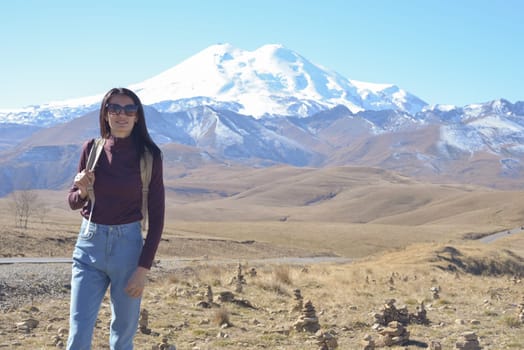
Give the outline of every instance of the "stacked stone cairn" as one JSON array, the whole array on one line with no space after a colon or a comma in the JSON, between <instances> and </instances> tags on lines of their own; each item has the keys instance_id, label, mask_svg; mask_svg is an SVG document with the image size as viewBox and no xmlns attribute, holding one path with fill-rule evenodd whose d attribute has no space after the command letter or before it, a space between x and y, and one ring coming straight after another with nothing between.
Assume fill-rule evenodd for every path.
<instances>
[{"instance_id":1,"label":"stacked stone cairn","mask_svg":"<svg viewBox=\"0 0 524 350\"><path fill-rule=\"evenodd\" d=\"M315 336L317 340L317 345L319 346L319 350L333 350L337 348L338 344L337 339L335 335L329 332L324 332L320 330L315 333Z\"/></svg>"},{"instance_id":2,"label":"stacked stone cairn","mask_svg":"<svg viewBox=\"0 0 524 350\"><path fill-rule=\"evenodd\" d=\"M209 304L213 304L213 292L211 286L212 285L207 285L206 291L204 297L205 295L206 300Z\"/></svg>"},{"instance_id":3,"label":"stacked stone cairn","mask_svg":"<svg viewBox=\"0 0 524 350\"><path fill-rule=\"evenodd\" d=\"M293 294L294 292L294 299L296 303L293 307L292 310L292 312L298 312L302 310L303 308L303 298L301 294L301 290L297 288L298 289L294 289Z\"/></svg>"},{"instance_id":4,"label":"stacked stone cairn","mask_svg":"<svg viewBox=\"0 0 524 350\"><path fill-rule=\"evenodd\" d=\"M363 346L362 350L375 350L375 343L371 335L368 334L367 333L361 342L362 347Z\"/></svg>"},{"instance_id":5,"label":"stacked stone cairn","mask_svg":"<svg viewBox=\"0 0 524 350\"><path fill-rule=\"evenodd\" d=\"M210 285L207 285L206 290L204 293L204 296L205 300L203 300L199 301L196 305L198 307L206 308L210 308L216 305L213 300L213 293L212 289Z\"/></svg>"},{"instance_id":6,"label":"stacked stone cairn","mask_svg":"<svg viewBox=\"0 0 524 350\"><path fill-rule=\"evenodd\" d=\"M430 350L442 350L442 346L440 342L438 341L431 341L430 346Z\"/></svg>"},{"instance_id":7,"label":"stacked stone cairn","mask_svg":"<svg viewBox=\"0 0 524 350\"><path fill-rule=\"evenodd\" d=\"M257 271L255 267L252 267L249 271L249 276L252 277L252 278L257 276Z\"/></svg>"},{"instance_id":8,"label":"stacked stone cairn","mask_svg":"<svg viewBox=\"0 0 524 350\"><path fill-rule=\"evenodd\" d=\"M387 326L379 331L381 337L377 340L376 345L379 346L386 346L403 345L409 342L409 338L410 334L406 327L400 322L396 321L390 321Z\"/></svg>"},{"instance_id":9,"label":"stacked stone cairn","mask_svg":"<svg viewBox=\"0 0 524 350\"><path fill-rule=\"evenodd\" d=\"M168 342L167 336L162 339L162 342L152 347L152 350L176 350L176 348L174 345L170 345Z\"/></svg>"},{"instance_id":10,"label":"stacked stone cairn","mask_svg":"<svg viewBox=\"0 0 524 350\"><path fill-rule=\"evenodd\" d=\"M148 311L147 309L143 309L140 311L139 320L139 324L138 326L141 333L146 334L151 334L151 330L152 329L148 328Z\"/></svg>"},{"instance_id":11,"label":"stacked stone cairn","mask_svg":"<svg viewBox=\"0 0 524 350\"><path fill-rule=\"evenodd\" d=\"M435 287L431 287L432 296L434 300L438 300L440 297L440 287L438 286L433 286Z\"/></svg>"},{"instance_id":12,"label":"stacked stone cairn","mask_svg":"<svg viewBox=\"0 0 524 350\"><path fill-rule=\"evenodd\" d=\"M522 300L518 306L517 316L520 323L524 323L524 298L523 296Z\"/></svg>"},{"instance_id":13,"label":"stacked stone cairn","mask_svg":"<svg viewBox=\"0 0 524 350\"><path fill-rule=\"evenodd\" d=\"M237 271L237 275L233 277L229 284L235 284L235 290L237 293L241 293L243 289L243 284L246 284L246 281L242 272L242 267L240 263L238 265Z\"/></svg>"},{"instance_id":14,"label":"stacked stone cairn","mask_svg":"<svg viewBox=\"0 0 524 350\"><path fill-rule=\"evenodd\" d=\"M430 323L428 319L427 318L427 312L423 301L421 301L419 305L416 308L416 309L415 313L410 313L409 316L409 322L417 324L426 325Z\"/></svg>"},{"instance_id":15,"label":"stacked stone cairn","mask_svg":"<svg viewBox=\"0 0 524 350\"><path fill-rule=\"evenodd\" d=\"M302 312L297 321L293 324L293 328L301 332L306 332L315 333L321 328L318 321L318 317L316 315L316 311L311 301L307 300L303 307Z\"/></svg>"},{"instance_id":16,"label":"stacked stone cairn","mask_svg":"<svg viewBox=\"0 0 524 350\"><path fill-rule=\"evenodd\" d=\"M374 313L375 323L372 327L380 333L379 339L375 343L375 347L385 346L402 345L408 342L410 334L406 327L410 320L410 318L414 318L416 315L410 315L406 306L397 309L395 305L396 299L386 299L380 313Z\"/></svg>"},{"instance_id":17,"label":"stacked stone cairn","mask_svg":"<svg viewBox=\"0 0 524 350\"><path fill-rule=\"evenodd\" d=\"M477 335L473 332L466 332L462 334L463 340L461 341L456 342L456 349L467 350L481 350Z\"/></svg>"},{"instance_id":18,"label":"stacked stone cairn","mask_svg":"<svg viewBox=\"0 0 524 350\"><path fill-rule=\"evenodd\" d=\"M406 306L397 309L395 305L396 301L395 299L386 299L384 305L382 308L380 313L374 313L375 323L374 328L378 329L382 326L386 326L393 321L397 321L406 326L409 322L409 313Z\"/></svg>"}]
</instances>

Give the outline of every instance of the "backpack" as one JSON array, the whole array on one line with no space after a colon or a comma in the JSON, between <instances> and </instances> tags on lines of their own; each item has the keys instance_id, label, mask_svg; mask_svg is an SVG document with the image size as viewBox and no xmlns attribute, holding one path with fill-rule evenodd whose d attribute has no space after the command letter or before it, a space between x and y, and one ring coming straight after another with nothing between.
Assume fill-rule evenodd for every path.
<instances>
[{"instance_id":1,"label":"backpack","mask_svg":"<svg viewBox=\"0 0 524 350\"><path fill-rule=\"evenodd\" d=\"M145 151L140 160L140 167L142 187L142 207L141 209L143 218L141 223L142 231L146 231L146 228L148 216L148 199L149 185L151 180L153 159L151 152L146 147ZM88 156L86 164L86 170L93 171L103 150L105 142L105 138L96 138L94 141ZM89 219L89 223L91 220L91 215L94 207L95 197L93 186L91 184L87 189L91 203L91 209Z\"/></svg>"}]
</instances>

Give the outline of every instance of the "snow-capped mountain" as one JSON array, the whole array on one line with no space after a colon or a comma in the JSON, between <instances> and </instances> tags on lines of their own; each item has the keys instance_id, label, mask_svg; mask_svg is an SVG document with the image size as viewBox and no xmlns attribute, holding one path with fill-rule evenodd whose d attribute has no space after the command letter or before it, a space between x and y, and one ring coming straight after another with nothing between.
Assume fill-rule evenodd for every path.
<instances>
[{"instance_id":1,"label":"snow-capped mountain","mask_svg":"<svg viewBox=\"0 0 524 350\"><path fill-rule=\"evenodd\" d=\"M306 116L340 105L344 105L354 112L365 110L399 109L412 113L420 111L427 103L393 85L364 83L346 79L340 75L312 63L297 53L280 45L265 45L252 52L238 49L228 44L211 46L174 67L150 79L130 87L137 92L146 104L153 105L160 102L187 99L203 96L215 99L217 103L237 103L239 108L236 112L258 118L266 115L295 116Z\"/></svg>"},{"instance_id":2,"label":"snow-capped mountain","mask_svg":"<svg viewBox=\"0 0 524 350\"><path fill-rule=\"evenodd\" d=\"M262 167L277 164L320 167L353 165L378 167L398 171L404 174L431 180L476 183L495 187L524 188L524 102L511 103L503 99L459 107L446 105L429 106L420 99L393 85L364 83L347 79L310 62L298 54L279 45L267 45L251 52L237 49L226 44L211 46L172 68L150 79L130 86L144 102L148 128L152 136L164 151L166 167L203 167L209 164L237 165ZM0 196L18 188L58 188L67 182L76 169L80 144L87 139L98 136L98 110L103 94L31 107L13 111L0 111Z\"/></svg>"},{"instance_id":3,"label":"snow-capped mountain","mask_svg":"<svg viewBox=\"0 0 524 350\"><path fill-rule=\"evenodd\" d=\"M189 107L205 104L220 109L226 109L242 114L260 118L264 116L298 116L305 117L339 105L344 105L351 111L395 109L414 114L427 105L424 101L392 84L379 84L367 83L350 80L311 62L297 53L280 45L265 45L252 52L235 48L228 44L220 44L209 47L162 73L144 81L130 86L139 96L144 104L153 106L161 112L173 112L185 110ZM4 122L49 126L73 119L98 108L104 92L98 95L12 110L0 110L0 123Z\"/></svg>"}]
</instances>

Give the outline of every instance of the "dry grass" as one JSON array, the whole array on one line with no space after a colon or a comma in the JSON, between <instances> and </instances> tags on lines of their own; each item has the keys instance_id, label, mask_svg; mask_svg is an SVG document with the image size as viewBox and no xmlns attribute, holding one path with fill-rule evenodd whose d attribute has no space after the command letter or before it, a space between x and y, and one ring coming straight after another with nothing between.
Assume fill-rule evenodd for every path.
<instances>
[{"instance_id":1,"label":"dry grass","mask_svg":"<svg viewBox=\"0 0 524 350\"><path fill-rule=\"evenodd\" d=\"M236 265L202 266L175 272L176 278L168 278L159 272L153 274L144 296L143 307L149 311L149 325L152 335L137 333L136 349L149 349L165 337L179 349L251 349L262 348L285 349L316 349L310 334L295 331L292 326L300 314L292 309L296 302L293 298L293 290L299 288L305 300L311 300L316 309L322 329L333 331L337 334L339 349L357 349L365 334L371 334L376 340L379 334L371 329L374 320L372 313L379 312L386 299L395 298L397 308L406 305L411 313L422 300L426 303L430 325L409 325L411 343L401 349L415 349L434 340L441 341L443 348L451 349L464 331L476 332L484 349L523 349L524 345L521 335L523 325L516 320L516 306L522 299L522 283L512 282L510 275L488 276L444 271L433 266L432 259L446 246L419 245L416 250L407 249L402 260L400 252L351 264L317 264L308 266L282 265L257 265L257 277L247 276L243 291L234 295L236 299L249 301L255 308L244 307L234 302L226 302L208 309L195 306L203 298L207 285L212 285L215 296L221 291L234 291L234 286L230 284L231 277L236 274ZM63 310L67 300L52 300L43 304L34 305L37 309L19 310L5 314L1 329L3 343L12 344L20 341L22 348L51 349L50 342L61 327L67 327ZM96 330L94 349L104 349L110 315L107 303L99 316L100 321ZM15 333L8 326L32 316L40 321L40 325L28 335ZM440 299L434 301L430 289L435 286L441 287ZM419 252L417 263L408 263L413 250ZM278 284L280 288L265 288L265 286ZM282 274L288 283L281 282Z\"/></svg>"},{"instance_id":2,"label":"dry grass","mask_svg":"<svg viewBox=\"0 0 524 350\"><path fill-rule=\"evenodd\" d=\"M160 265L152 270L142 305L148 310L151 334L137 333L136 349L150 349L164 337L180 349L318 349L310 334L295 331L292 326L299 315L294 308L293 290L299 289L305 300L311 300L316 309L322 329L336 332L340 349L358 349L365 334L379 337L372 328L374 312L378 312L386 299L395 298L398 306L406 305L411 312L423 300L428 310L429 325L408 325L412 341L406 348L417 349L434 340L441 341L444 349L452 349L463 331L476 331L484 350L523 349L522 326L516 318L517 304L523 300L522 285L511 280L512 275L523 271L524 234L511 235L488 245L463 239L519 226L524 222L524 211L521 205L522 192L502 192L463 186L418 184L408 179L379 171L338 169L320 171L313 175L312 170L281 168L268 173L257 171L224 174L206 182L206 174L169 181L166 229L158 253ZM47 192L46 197L52 209L43 222L32 221L28 230L13 228L6 199L0 199L1 256L70 256L78 228L79 215L66 207L65 192ZM16 349L52 349L61 328L67 329L68 299L64 298L41 301L2 314L0 325L0 346ZM215 295L223 291L236 291L231 281L240 261L244 269L257 268L257 277L247 276L241 293L234 293L238 302L219 302L212 308L197 307L209 284ZM107 298L100 314L93 349L107 349L109 307ZM348 264L317 263L305 265L301 263L289 264L285 257L345 256L354 260ZM181 196L169 186L213 189L200 197ZM39 320L39 326L27 334L17 332L13 325L30 317ZM433 300L430 288L441 287L440 299ZM229 198L221 199L219 191L229 194Z\"/></svg>"}]
</instances>

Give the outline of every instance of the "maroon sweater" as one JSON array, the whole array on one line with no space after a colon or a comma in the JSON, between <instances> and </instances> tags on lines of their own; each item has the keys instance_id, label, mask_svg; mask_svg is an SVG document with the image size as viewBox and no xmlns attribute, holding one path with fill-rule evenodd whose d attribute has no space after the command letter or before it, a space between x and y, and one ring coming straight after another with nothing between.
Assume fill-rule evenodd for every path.
<instances>
[{"instance_id":1,"label":"maroon sweater","mask_svg":"<svg viewBox=\"0 0 524 350\"><path fill-rule=\"evenodd\" d=\"M131 137L123 138L111 137L105 141L104 150L101 154L95 169L95 180L94 184L95 204L91 220L95 223L109 225L125 224L142 220L141 208L142 204L142 187L139 160ZM161 156L154 156L148 199L148 219L149 225L143 249L137 265L150 269L159 244L164 224L165 198L162 161ZM79 196L77 187L73 186L69 191L68 199L70 207L74 210L81 209L81 215L88 220L91 208L91 202ZM78 168L78 173L85 168L89 152L93 144L93 140L84 142Z\"/></svg>"}]
</instances>

